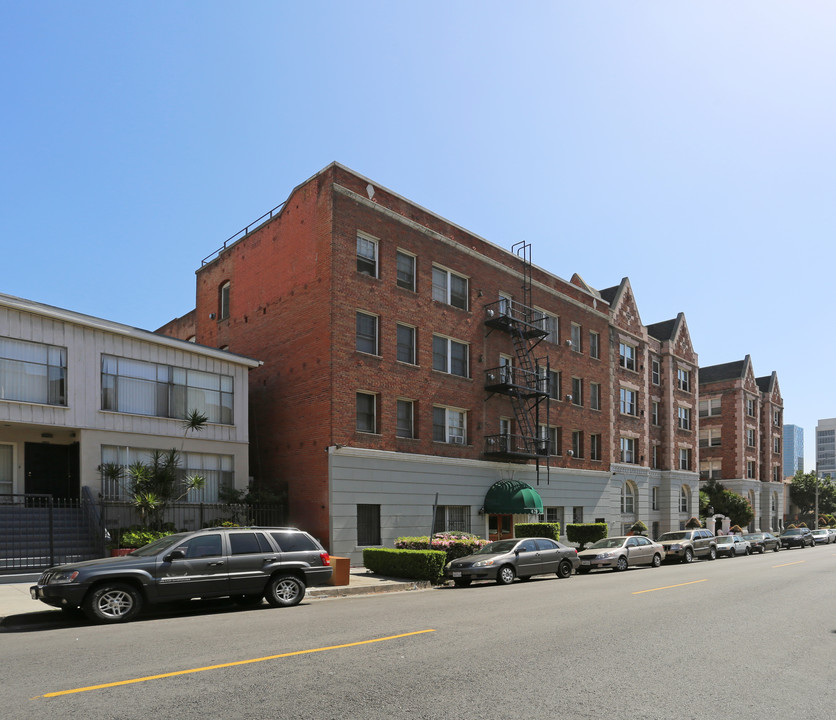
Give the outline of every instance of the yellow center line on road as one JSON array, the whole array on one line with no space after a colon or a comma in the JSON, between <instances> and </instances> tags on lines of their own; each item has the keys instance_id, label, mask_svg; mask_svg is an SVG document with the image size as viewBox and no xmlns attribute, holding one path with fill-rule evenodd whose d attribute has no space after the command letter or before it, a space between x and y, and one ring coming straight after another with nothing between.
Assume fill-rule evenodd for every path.
<instances>
[{"instance_id":1,"label":"yellow center line on road","mask_svg":"<svg viewBox=\"0 0 836 720\"><path fill-rule=\"evenodd\" d=\"M283 658L365 645L408 637L416 635L435 632L434 628L396 635L326 647L296 651L258 658L231 662L137 678L49 693L31 699L49 698L138 683L195 673L250 664Z\"/></svg>"},{"instance_id":2,"label":"yellow center line on road","mask_svg":"<svg viewBox=\"0 0 836 720\"><path fill-rule=\"evenodd\" d=\"M796 561L772 566L773 568L777 568L789 566L798 564L802 564L806 562L805 560L799 560L801 561Z\"/></svg>"},{"instance_id":3,"label":"yellow center line on road","mask_svg":"<svg viewBox=\"0 0 836 720\"><path fill-rule=\"evenodd\" d=\"M675 588L705 582L708 580L706 579L702 579L700 580L692 581L684 583L656 588L633 592L632 594L635 595L652 592L659 590L662 590Z\"/></svg>"}]
</instances>

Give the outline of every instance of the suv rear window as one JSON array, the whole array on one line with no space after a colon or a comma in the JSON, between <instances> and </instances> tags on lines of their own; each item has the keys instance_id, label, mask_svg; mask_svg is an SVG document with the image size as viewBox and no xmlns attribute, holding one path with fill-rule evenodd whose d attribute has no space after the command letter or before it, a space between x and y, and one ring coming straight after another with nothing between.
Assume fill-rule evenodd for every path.
<instances>
[{"instance_id":1,"label":"suv rear window","mask_svg":"<svg viewBox=\"0 0 836 720\"><path fill-rule=\"evenodd\" d=\"M319 550L319 548L311 538L303 533L299 532L272 532L271 535L283 552Z\"/></svg>"}]
</instances>

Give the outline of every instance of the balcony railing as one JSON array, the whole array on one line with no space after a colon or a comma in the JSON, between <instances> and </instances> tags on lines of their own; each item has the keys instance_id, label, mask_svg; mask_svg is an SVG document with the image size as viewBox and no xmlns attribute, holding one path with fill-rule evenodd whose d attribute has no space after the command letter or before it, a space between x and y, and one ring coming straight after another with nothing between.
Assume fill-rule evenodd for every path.
<instances>
[{"instance_id":1,"label":"balcony railing","mask_svg":"<svg viewBox=\"0 0 836 720\"><path fill-rule=\"evenodd\" d=\"M546 314L515 301L506 298L485 306L486 319L485 324L489 327L509 332L516 328L522 330L524 336L531 338L542 338L548 335L549 331L546 327Z\"/></svg>"},{"instance_id":2,"label":"balcony railing","mask_svg":"<svg viewBox=\"0 0 836 720\"><path fill-rule=\"evenodd\" d=\"M484 455L492 457L510 459L533 459L549 455L549 440L514 434L503 433L503 434L485 436L485 446Z\"/></svg>"}]
</instances>

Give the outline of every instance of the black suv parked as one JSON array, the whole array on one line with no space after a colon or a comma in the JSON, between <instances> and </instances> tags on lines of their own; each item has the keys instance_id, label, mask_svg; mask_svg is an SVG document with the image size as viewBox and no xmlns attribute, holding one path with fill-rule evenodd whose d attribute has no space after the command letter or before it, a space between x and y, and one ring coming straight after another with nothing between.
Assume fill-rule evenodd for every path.
<instances>
[{"instance_id":1,"label":"black suv parked","mask_svg":"<svg viewBox=\"0 0 836 720\"><path fill-rule=\"evenodd\" d=\"M691 530L673 531L665 533L657 540L665 548L665 559L671 561L676 559L686 563L692 562L695 557L706 557L710 560L716 559L717 553L716 541L713 534L708 529L689 529Z\"/></svg>"},{"instance_id":2,"label":"black suv parked","mask_svg":"<svg viewBox=\"0 0 836 720\"><path fill-rule=\"evenodd\" d=\"M303 599L307 586L327 583L332 573L329 555L312 536L295 528L217 527L166 536L123 557L92 560L52 567L43 573L36 585L30 588L31 598L67 610L81 608L92 621L113 623L133 619L145 603L157 603L200 598L231 597L240 604L259 604L263 598L275 607L296 605Z\"/></svg>"}]
</instances>

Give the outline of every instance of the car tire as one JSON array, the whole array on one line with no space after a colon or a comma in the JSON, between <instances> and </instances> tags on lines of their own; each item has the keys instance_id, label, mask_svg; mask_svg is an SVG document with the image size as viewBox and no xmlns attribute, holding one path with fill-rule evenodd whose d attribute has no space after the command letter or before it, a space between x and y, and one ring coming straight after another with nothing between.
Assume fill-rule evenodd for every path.
<instances>
[{"instance_id":1,"label":"car tire","mask_svg":"<svg viewBox=\"0 0 836 720\"><path fill-rule=\"evenodd\" d=\"M136 616L141 609L143 600L139 591L131 585L124 583L105 583L93 588L84 599L82 607L84 613L90 620L100 623L114 623L125 622Z\"/></svg>"},{"instance_id":2,"label":"car tire","mask_svg":"<svg viewBox=\"0 0 836 720\"><path fill-rule=\"evenodd\" d=\"M775 553L779 552L780 548L780 544L776 544L773 550Z\"/></svg>"},{"instance_id":3,"label":"car tire","mask_svg":"<svg viewBox=\"0 0 836 720\"><path fill-rule=\"evenodd\" d=\"M571 563L567 560L562 560L559 564L556 573L557 577L564 579L570 577L572 573L572 567Z\"/></svg>"},{"instance_id":4,"label":"car tire","mask_svg":"<svg viewBox=\"0 0 836 720\"><path fill-rule=\"evenodd\" d=\"M472 582L472 578L454 578L453 582L455 586L461 588L470 586Z\"/></svg>"},{"instance_id":5,"label":"car tire","mask_svg":"<svg viewBox=\"0 0 836 720\"><path fill-rule=\"evenodd\" d=\"M617 561L616 571L624 571L628 569L628 562L626 557L620 556Z\"/></svg>"},{"instance_id":6,"label":"car tire","mask_svg":"<svg viewBox=\"0 0 836 720\"><path fill-rule=\"evenodd\" d=\"M265 591L264 597L271 606L276 607L288 607L296 605L300 603L304 597L306 588L304 582L294 575L277 575L270 580Z\"/></svg>"},{"instance_id":7,"label":"car tire","mask_svg":"<svg viewBox=\"0 0 836 720\"><path fill-rule=\"evenodd\" d=\"M655 553L653 557L651 565L653 568L657 568L661 566L661 556L659 553Z\"/></svg>"},{"instance_id":8,"label":"car tire","mask_svg":"<svg viewBox=\"0 0 836 720\"><path fill-rule=\"evenodd\" d=\"M708 558L712 561L717 559L717 551L715 546L711 546L709 550Z\"/></svg>"},{"instance_id":9,"label":"car tire","mask_svg":"<svg viewBox=\"0 0 836 720\"><path fill-rule=\"evenodd\" d=\"M497 573L496 583L502 585L510 585L515 578L516 574L514 568L510 565L505 565L500 567Z\"/></svg>"},{"instance_id":10,"label":"car tire","mask_svg":"<svg viewBox=\"0 0 836 720\"><path fill-rule=\"evenodd\" d=\"M683 560L684 563L688 564L692 563L694 558L693 551L691 548L686 548L684 553Z\"/></svg>"},{"instance_id":11,"label":"car tire","mask_svg":"<svg viewBox=\"0 0 836 720\"><path fill-rule=\"evenodd\" d=\"M752 553L751 548L745 548L744 555L747 556L751 555Z\"/></svg>"}]
</instances>

